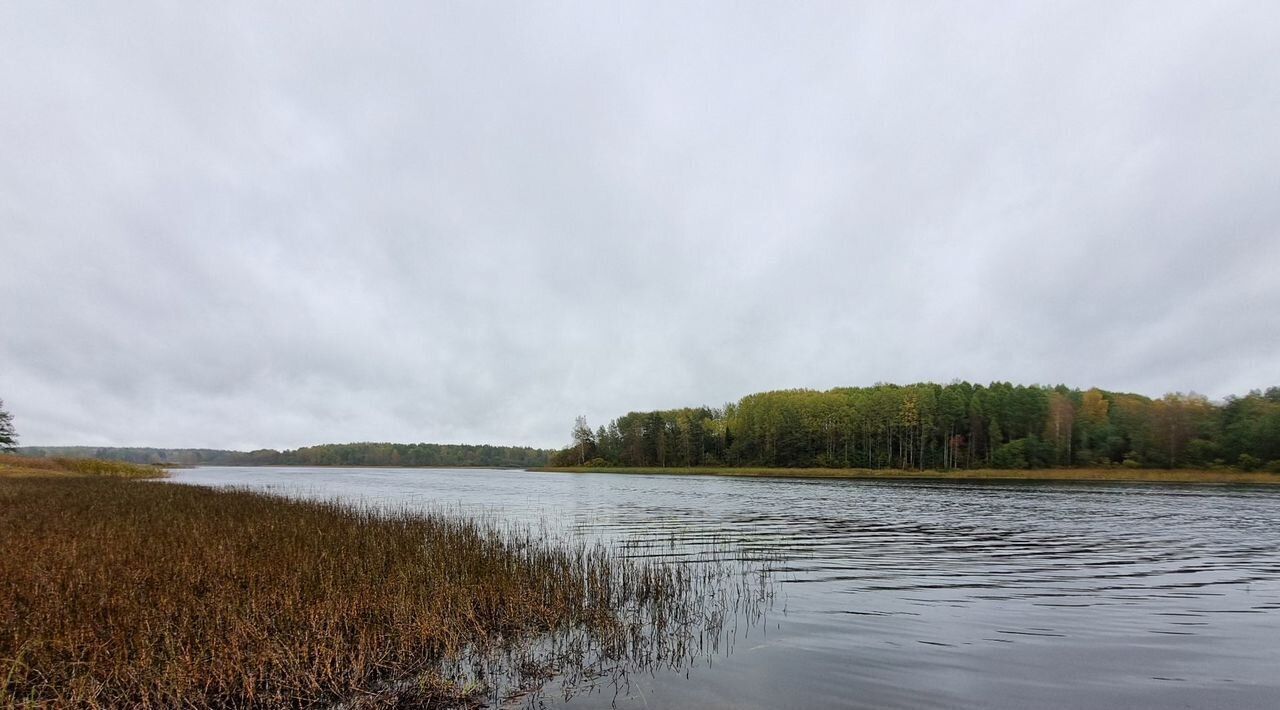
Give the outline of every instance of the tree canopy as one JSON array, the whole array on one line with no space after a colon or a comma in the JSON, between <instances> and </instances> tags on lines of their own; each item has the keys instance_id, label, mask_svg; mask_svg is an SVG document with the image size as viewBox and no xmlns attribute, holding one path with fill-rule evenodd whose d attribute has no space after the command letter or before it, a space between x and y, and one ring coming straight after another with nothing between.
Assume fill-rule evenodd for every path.
<instances>
[{"instance_id":1,"label":"tree canopy","mask_svg":"<svg viewBox=\"0 0 1280 710\"><path fill-rule=\"evenodd\" d=\"M842 467L919 469L996 468L1028 469L1065 466L1204 467L1272 468L1280 472L1280 388L1275 387L1214 403L1196 394L1170 393L1156 400L1139 394L996 382L987 385L953 382L837 388L825 391L787 390L752 394L718 408L702 407L629 413L612 420L589 437L578 436L586 421L575 424L574 444L551 457L556 465L683 466Z\"/></svg>"}]
</instances>

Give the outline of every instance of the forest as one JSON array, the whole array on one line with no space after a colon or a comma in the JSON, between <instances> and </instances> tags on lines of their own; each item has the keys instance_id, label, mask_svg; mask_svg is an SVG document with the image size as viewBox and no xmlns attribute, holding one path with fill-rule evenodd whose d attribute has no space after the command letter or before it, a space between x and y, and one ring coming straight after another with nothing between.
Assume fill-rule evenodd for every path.
<instances>
[{"instance_id":1,"label":"forest","mask_svg":"<svg viewBox=\"0 0 1280 710\"><path fill-rule=\"evenodd\" d=\"M629 413L593 430L581 416L572 429L573 443L552 455L552 466L694 467L698 466L880 468L948 470L985 468L1026 469L1059 467L1222 468L1280 471L1280 386L1212 402L1200 395L1175 393L1156 399L1137 394L995 382L987 385L953 382L837 388L826 391L788 390L752 394L722 407L700 407Z\"/></svg>"},{"instance_id":2,"label":"forest","mask_svg":"<svg viewBox=\"0 0 1280 710\"><path fill-rule=\"evenodd\" d=\"M350 443L346 444L327 444L287 450L262 449L248 452L211 449L174 449L106 447L18 447L21 455L41 457L83 457L148 464L253 466L260 465L413 467L417 466L508 467L524 468L545 465L551 452L536 448L480 445L439 444Z\"/></svg>"}]
</instances>

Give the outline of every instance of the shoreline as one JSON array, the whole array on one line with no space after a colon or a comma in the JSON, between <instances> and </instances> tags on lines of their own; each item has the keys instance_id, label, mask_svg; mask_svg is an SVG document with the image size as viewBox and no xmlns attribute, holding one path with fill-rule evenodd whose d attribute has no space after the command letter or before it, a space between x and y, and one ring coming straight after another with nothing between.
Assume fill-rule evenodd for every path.
<instances>
[{"instance_id":1,"label":"shoreline","mask_svg":"<svg viewBox=\"0 0 1280 710\"><path fill-rule=\"evenodd\" d=\"M141 480L166 478L170 475L167 467L83 458L51 457L28 457L0 452L0 479L39 478L112 478Z\"/></svg>"},{"instance_id":2,"label":"shoreline","mask_svg":"<svg viewBox=\"0 0 1280 710\"><path fill-rule=\"evenodd\" d=\"M594 466L563 467L547 466L526 469L532 472L601 473L632 475L671 475L819 479L980 481L1153 483L1160 484L1193 484L1280 485L1280 474L1229 470L1092 468L1088 469L980 469L940 471L933 470L790 468L744 467L616 467Z\"/></svg>"},{"instance_id":3,"label":"shoreline","mask_svg":"<svg viewBox=\"0 0 1280 710\"><path fill-rule=\"evenodd\" d=\"M346 502L291 499L264 491L228 490L197 485L134 485L157 477L151 468L91 460L22 459L0 455L0 537L17 542L0 563L0 705L115 707L480 707L540 691L556 677L602 677L620 667L640 672L671 659L656 652L686 634L719 638L724 620L706 600L709 590L726 606L737 576L709 565L693 578L683 569L628 557L600 544L537 537L536 531L498 525L482 518L421 511L377 511ZM683 664L703 653L701 643L680 651ZM652 624L652 618L676 620L666 627Z\"/></svg>"}]
</instances>

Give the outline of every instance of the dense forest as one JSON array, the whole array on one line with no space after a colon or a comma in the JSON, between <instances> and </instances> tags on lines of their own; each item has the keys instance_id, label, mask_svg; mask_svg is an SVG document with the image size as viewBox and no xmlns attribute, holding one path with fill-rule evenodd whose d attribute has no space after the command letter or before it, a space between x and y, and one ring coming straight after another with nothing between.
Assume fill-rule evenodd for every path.
<instances>
[{"instance_id":1,"label":"dense forest","mask_svg":"<svg viewBox=\"0 0 1280 710\"><path fill-rule=\"evenodd\" d=\"M703 407L629 413L593 431L581 416L573 428L573 444L552 456L552 465L821 467L927 469L1104 466L1266 469L1280 472L1280 386L1215 403L1199 395L1170 394L1158 399L1128 393L995 383L986 386L954 381L946 385L928 383L832 389L828 391L792 390L753 394L720 408Z\"/></svg>"},{"instance_id":2,"label":"dense forest","mask_svg":"<svg viewBox=\"0 0 1280 710\"><path fill-rule=\"evenodd\" d=\"M328 444L281 451L266 449L248 452L208 449L179 449L96 447L20 447L19 453L30 456L87 457L147 464L211 465L245 466L260 465L351 466L386 466L390 467L431 466L524 467L546 465L551 451L526 447L509 447L482 445L432 444L352 443L348 444Z\"/></svg>"}]
</instances>

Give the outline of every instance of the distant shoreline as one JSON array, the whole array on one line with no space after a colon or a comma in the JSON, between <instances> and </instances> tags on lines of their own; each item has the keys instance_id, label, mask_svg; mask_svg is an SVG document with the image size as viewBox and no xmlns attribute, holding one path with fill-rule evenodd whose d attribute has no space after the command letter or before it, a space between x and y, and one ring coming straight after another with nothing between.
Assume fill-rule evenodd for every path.
<instances>
[{"instance_id":1,"label":"distant shoreline","mask_svg":"<svg viewBox=\"0 0 1280 710\"><path fill-rule=\"evenodd\" d=\"M528 466L501 465L459 465L437 464L433 465L349 464L266 463L212 463L178 464L157 463L152 465L163 468L183 469L202 468L308 468L331 469L464 469L491 470L531 470Z\"/></svg>"},{"instance_id":2,"label":"distant shoreline","mask_svg":"<svg viewBox=\"0 0 1280 710\"><path fill-rule=\"evenodd\" d=\"M170 467L209 466L339 466L415 468L430 467L522 468L548 464L552 451L526 447L459 444L357 442L344 444L325 444L286 450L265 449L250 451L190 448L54 446L19 446L16 453L33 457L91 458Z\"/></svg>"},{"instance_id":3,"label":"distant shoreline","mask_svg":"<svg viewBox=\"0 0 1280 710\"><path fill-rule=\"evenodd\" d=\"M978 480L1089 482L1219 484L1280 485L1280 474L1221 470L1093 468L1086 469L983 469L941 471L925 470L873 469L726 467L615 467L581 466L577 467L536 467L527 470L541 472L684 475L820 479L933 480Z\"/></svg>"}]
</instances>

